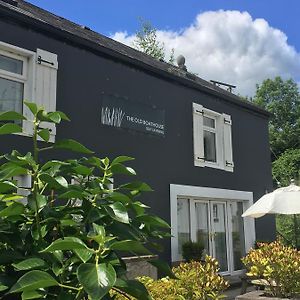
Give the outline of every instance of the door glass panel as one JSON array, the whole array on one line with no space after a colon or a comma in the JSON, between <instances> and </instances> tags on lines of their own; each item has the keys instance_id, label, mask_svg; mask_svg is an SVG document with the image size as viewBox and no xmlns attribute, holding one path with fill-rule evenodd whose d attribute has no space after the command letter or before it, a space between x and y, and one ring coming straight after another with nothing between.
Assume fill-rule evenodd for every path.
<instances>
[{"instance_id":1,"label":"door glass panel","mask_svg":"<svg viewBox=\"0 0 300 300\"><path fill-rule=\"evenodd\" d=\"M13 73L20 74L22 74L23 70L23 61L12 58L6 56L0 55L0 69Z\"/></svg>"},{"instance_id":2,"label":"door glass panel","mask_svg":"<svg viewBox=\"0 0 300 300\"><path fill-rule=\"evenodd\" d=\"M208 203L197 202L195 203L196 217L196 240L197 242L201 242L204 246L204 253L206 254L210 254L209 239L209 228L208 207Z\"/></svg>"},{"instance_id":3,"label":"door glass panel","mask_svg":"<svg viewBox=\"0 0 300 300\"><path fill-rule=\"evenodd\" d=\"M230 204L230 205L232 220L231 219L232 225L232 229L231 236L232 234L233 254L233 264L234 270L240 270L244 268L241 259L246 254L245 250L245 246L244 227L243 219L241 216L243 212L243 204L240 202L233 203Z\"/></svg>"},{"instance_id":4,"label":"door glass panel","mask_svg":"<svg viewBox=\"0 0 300 300\"><path fill-rule=\"evenodd\" d=\"M204 156L206 161L215 162L216 162L216 134L213 132L209 132L211 131L204 130Z\"/></svg>"},{"instance_id":5,"label":"door glass panel","mask_svg":"<svg viewBox=\"0 0 300 300\"><path fill-rule=\"evenodd\" d=\"M23 98L23 96L24 84L19 82L2 78L0 78L0 112L7 111L14 111L18 112L22 114Z\"/></svg>"},{"instance_id":6,"label":"door glass panel","mask_svg":"<svg viewBox=\"0 0 300 300\"><path fill-rule=\"evenodd\" d=\"M181 256L182 252L182 246L185 242L190 241L190 217L189 200L187 199L178 199L177 202L177 211L178 241L178 252Z\"/></svg>"},{"instance_id":7,"label":"door glass panel","mask_svg":"<svg viewBox=\"0 0 300 300\"><path fill-rule=\"evenodd\" d=\"M227 249L226 228L226 217L225 204L223 203L214 203L213 202L211 211L212 217L212 225L214 241L214 256L218 261L220 265L220 271L228 271Z\"/></svg>"}]
</instances>

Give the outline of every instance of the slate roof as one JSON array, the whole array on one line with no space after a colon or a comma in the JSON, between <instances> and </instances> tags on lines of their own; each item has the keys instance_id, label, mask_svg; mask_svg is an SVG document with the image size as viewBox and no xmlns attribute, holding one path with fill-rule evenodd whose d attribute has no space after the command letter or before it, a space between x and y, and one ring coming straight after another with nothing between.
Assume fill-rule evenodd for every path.
<instances>
[{"instance_id":1,"label":"slate roof","mask_svg":"<svg viewBox=\"0 0 300 300\"><path fill-rule=\"evenodd\" d=\"M28 24L39 30L50 33L62 38L89 48L95 51L99 51L107 55L121 60L126 63L132 64L140 68L142 68L173 81L217 96L234 104L268 117L271 115L268 112L261 108L248 102L241 100L241 98L219 87L188 72L183 71L177 67L153 58L152 57L107 37L91 30L84 26L79 25L64 18L58 16L22 0L0 0L0 16L13 19L15 21Z\"/></svg>"}]
</instances>

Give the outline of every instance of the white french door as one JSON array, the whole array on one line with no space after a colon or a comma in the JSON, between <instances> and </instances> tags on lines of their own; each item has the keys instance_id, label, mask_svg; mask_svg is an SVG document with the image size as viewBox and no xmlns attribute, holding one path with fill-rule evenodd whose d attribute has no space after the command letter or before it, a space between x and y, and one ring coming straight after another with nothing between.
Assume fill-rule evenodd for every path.
<instances>
[{"instance_id":1,"label":"white french door","mask_svg":"<svg viewBox=\"0 0 300 300\"><path fill-rule=\"evenodd\" d=\"M203 243L205 253L214 257L218 260L220 268L220 272L227 273L230 271L229 260L230 249L229 244L229 235L227 215L227 206L226 202L216 201L211 201L193 200L190 205L191 225L196 230L192 230L192 240Z\"/></svg>"},{"instance_id":2,"label":"white french door","mask_svg":"<svg viewBox=\"0 0 300 300\"><path fill-rule=\"evenodd\" d=\"M172 253L172 261L177 262L182 261L182 247L184 243L190 240L195 241L201 241L205 249L205 253L218 259L220 267L220 272L223 274L237 275L242 272L244 267L240 260L252 246L255 240L255 228L253 219L241 217L242 213L253 203L253 193L249 192L192 186L172 185L170 187L171 215L171 232L173 236L171 240Z\"/></svg>"}]
</instances>

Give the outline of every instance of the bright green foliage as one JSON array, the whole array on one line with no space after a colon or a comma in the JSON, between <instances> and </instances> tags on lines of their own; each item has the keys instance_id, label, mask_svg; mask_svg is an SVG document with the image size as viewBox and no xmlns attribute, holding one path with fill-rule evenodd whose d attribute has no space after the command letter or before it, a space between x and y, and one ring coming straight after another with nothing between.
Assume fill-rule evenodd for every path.
<instances>
[{"instance_id":1,"label":"bright green foliage","mask_svg":"<svg viewBox=\"0 0 300 300\"><path fill-rule=\"evenodd\" d=\"M300 149L290 149L285 151L282 155L280 155L278 159L273 162L272 166L273 178L276 178L276 181L280 182L281 187L282 186L286 186L290 184L291 183L291 179L294 179L298 185L300 182Z\"/></svg>"},{"instance_id":2,"label":"bright green foliage","mask_svg":"<svg viewBox=\"0 0 300 300\"><path fill-rule=\"evenodd\" d=\"M157 32L156 27L155 29L149 21L147 21L141 20L141 29L136 33L136 37L133 43L133 47L159 60L164 60L165 58L165 48L164 43L159 42L157 38ZM173 64L175 60L174 55L174 49L172 49L170 54L169 63Z\"/></svg>"},{"instance_id":3,"label":"bright green foliage","mask_svg":"<svg viewBox=\"0 0 300 300\"><path fill-rule=\"evenodd\" d=\"M182 255L185 261L189 262L193 260L196 261L201 261L201 260L203 257L203 253L204 247L203 243L199 242L194 242L190 241L185 243L182 245Z\"/></svg>"},{"instance_id":4,"label":"bright green foliage","mask_svg":"<svg viewBox=\"0 0 300 300\"><path fill-rule=\"evenodd\" d=\"M154 280L148 277L142 277L138 279L146 286L153 299L168 300L194 300L221 299L225 297L222 293L229 285L227 281L223 277L218 274L219 269L218 266L218 262L213 258L207 255L203 263L194 261L187 263L181 263L179 266L172 269L177 279L171 279L167 277L158 280ZM116 296L116 300L124 300L129 299L120 293L114 292ZM128 298L130 299L137 299L135 298Z\"/></svg>"},{"instance_id":5,"label":"bright green foliage","mask_svg":"<svg viewBox=\"0 0 300 300\"><path fill-rule=\"evenodd\" d=\"M300 145L300 96L297 83L291 79L284 81L281 77L277 77L274 79L266 79L262 84L257 86L256 94L253 100L253 102L268 110L272 115L269 128L270 136L270 145L275 158L288 149L297 149Z\"/></svg>"},{"instance_id":6,"label":"bright green foliage","mask_svg":"<svg viewBox=\"0 0 300 300\"><path fill-rule=\"evenodd\" d=\"M157 216L148 215L146 211L148 207L139 201L140 194L152 190L147 184L135 181L111 188L112 179L118 175L135 176L135 171L124 164L133 159L124 155L111 160L107 157L103 159L93 156L93 152L76 141L68 139L57 141L53 144L47 144L50 136L49 130L41 127L41 122L48 122L58 124L63 120L68 121L68 117L62 112L47 112L32 103L25 103L33 114L33 152L24 154L15 150L0 157L0 298L12 297L26 299L111 299L109 291L116 288L140 299L151 299L141 282L125 280L126 266L121 258L124 253L137 254L149 254L148 246L155 247L152 241L169 235L169 225ZM25 118L14 112L0 113L0 135L20 132L21 128L17 123ZM53 150L57 151L69 151L82 153L89 156L77 159L40 161L40 153ZM14 176L30 175L32 179L32 188L19 189ZM173 276L169 267L164 262L152 261L155 265L170 276ZM20 193L28 195L25 201ZM7 123L7 121L18 121L14 123ZM44 141L39 143L38 137Z\"/></svg>"},{"instance_id":7,"label":"bright green foliage","mask_svg":"<svg viewBox=\"0 0 300 300\"><path fill-rule=\"evenodd\" d=\"M286 186L290 184L291 179L295 179L296 184L300 185L299 171L300 173L300 149L291 149L285 151L278 159L273 162L272 166L273 178L280 183L281 186ZM278 232L285 238L285 242L288 244L299 247L300 239L300 221L299 216L281 215L276 215L276 227ZM295 235L295 229L298 236L296 242Z\"/></svg>"},{"instance_id":8,"label":"bright green foliage","mask_svg":"<svg viewBox=\"0 0 300 300\"><path fill-rule=\"evenodd\" d=\"M273 297L285 298L296 297L300 295L300 252L293 248L285 245L278 241L267 244L261 243L258 249L252 249L249 253L243 260L244 263L248 271L247 275L254 278L264 279L268 283L267 290Z\"/></svg>"}]
</instances>

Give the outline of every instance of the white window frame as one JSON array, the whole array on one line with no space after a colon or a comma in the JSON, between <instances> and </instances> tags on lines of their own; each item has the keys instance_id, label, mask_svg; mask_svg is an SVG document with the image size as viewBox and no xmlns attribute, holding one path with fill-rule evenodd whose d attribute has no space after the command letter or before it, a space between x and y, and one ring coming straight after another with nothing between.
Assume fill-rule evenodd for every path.
<instances>
[{"instance_id":1,"label":"white window frame","mask_svg":"<svg viewBox=\"0 0 300 300\"><path fill-rule=\"evenodd\" d=\"M232 148L231 125L232 125L231 118L229 115L219 113L209 109L205 108L200 104L196 103L193 103L193 131L194 153L194 165L198 167L208 167L233 172L234 166L233 161ZM216 162L206 161L204 155L204 130L210 131L215 133L216 157ZM215 120L215 129L204 126L203 121L203 117L211 118Z\"/></svg>"},{"instance_id":2,"label":"white window frame","mask_svg":"<svg viewBox=\"0 0 300 300\"><path fill-rule=\"evenodd\" d=\"M244 211L248 208L253 204L253 193L246 191L241 191L225 189L203 187L171 184L170 187L170 206L171 228L171 258L172 262L177 262L182 260L182 258L178 252L178 234L177 230L178 226L177 213L177 198L195 198L204 200L225 201L235 201L242 202ZM255 226L254 219L247 216L244 220L244 225L245 247L247 253L254 244L256 237L255 230ZM191 233L193 230L191 227Z\"/></svg>"},{"instance_id":3,"label":"white window frame","mask_svg":"<svg viewBox=\"0 0 300 300\"><path fill-rule=\"evenodd\" d=\"M27 100L34 99L35 62L36 56L35 52L34 52L18 47L0 41L0 54L23 61L23 73L22 75L9 72L8 71L0 70L0 77L11 80L21 82L24 84L23 98ZM30 116L30 112L23 102L23 113L26 117ZM26 123L27 122L23 121L23 132L17 134L20 135L31 136L24 129Z\"/></svg>"},{"instance_id":4,"label":"white window frame","mask_svg":"<svg viewBox=\"0 0 300 300\"><path fill-rule=\"evenodd\" d=\"M56 54L40 49L35 52L25 49L0 41L0 54L23 61L23 72L22 76L14 73L1 70L0 73L0 77L6 78L24 83L23 99L35 103L39 106L43 106L48 111L56 111L56 93L58 62ZM33 133L32 121L34 117L23 101L23 114L28 120L23 120L22 133L16 133L19 135L27 136L31 137ZM50 131L50 138L49 142L55 142L56 128L55 124L46 122L41 122L41 128L48 128ZM39 136L38 140L42 140Z\"/></svg>"}]
</instances>

